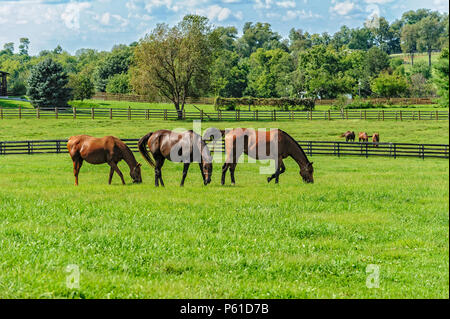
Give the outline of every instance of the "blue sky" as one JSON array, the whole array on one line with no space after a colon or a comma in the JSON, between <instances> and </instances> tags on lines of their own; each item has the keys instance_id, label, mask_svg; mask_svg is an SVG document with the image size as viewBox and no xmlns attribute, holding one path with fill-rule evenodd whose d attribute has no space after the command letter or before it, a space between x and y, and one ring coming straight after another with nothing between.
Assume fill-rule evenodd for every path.
<instances>
[{"instance_id":1,"label":"blue sky","mask_svg":"<svg viewBox=\"0 0 450 319\"><path fill-rule=\"evenodd\" d=\"M425 8L448 13L449 7L447 0L304 0L151 0L100 0L96 1L80 0L22 0L8 1L0 0L0 46L7 42L16 42L16 50L20 37L27 37L31 40L30 53L35 54L44 49L54 49L58 44L73 54L78 48L94 48L100 50L110 50L114 44L124 43L128 44L141 38L159 23L164 22L172 25L178 22L186 13L194 13L207 16L213 25L236 26L240 32L245 22L269 22L273 29L285 37L292 27L310 32L325 32L334 33L344 24L350 27L361 26L368 17L375 14L386 17L390 21L399 18L404 11Z\"/></svg>"}]
</instances>

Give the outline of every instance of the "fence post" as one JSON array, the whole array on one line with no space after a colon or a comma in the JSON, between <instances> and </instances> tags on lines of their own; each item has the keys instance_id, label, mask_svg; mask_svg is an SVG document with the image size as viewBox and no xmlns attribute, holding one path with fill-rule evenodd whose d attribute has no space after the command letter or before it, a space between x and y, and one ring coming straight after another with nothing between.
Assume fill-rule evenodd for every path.
<instances>
[{"instance_id":1,"label":"fence post","mask_svg":"<svg viewBox=\"0 0 450 319\"><path fill-rule=\"evenodd\" d=\"M422 149L422 158L424 161L425 157L424 151L424 147L423 143L421 147Z\"/></svg>"},{"instance_id":2,"label":"fence post","mask_svg":"<svg viewBox=\"0 0 450 319\"><path fill-rule=\"evenodd\" d=\"M55 118L58 119L58 107L55 107Z\"/></svg>"},{"instance_id":3,"label":"fence post","mask_svg":"<svg viewBox=\"0 0 450 319\"><path fill-rule=\"evenodd\" d=\"M394 159L396 159L396 143L392 144L394 145Z\"/></svg>"},{"instance_id":4,"label":"fence post","mask_svg":"<svg viewBox=\"0 0 450 319\"><path fill-rule=\"evenodd\" d=\"M328 111L328 119L330 122L331 118L331 114L329 113L331 113L329 109Z\"/></svg>"},{"instance_id":5,"label":"fence post","mask_svg":"<svg viewBox=\"0 0 450 319\"><path fill-rule=\"evenodd\" d=\"M367 118L367 114L365 113L367 113L365 109L364 111L364 120L368 119Z\"/></svg>"},{"instance_id":6,"label":"fence post","mask_svg":"<svg viewBox=\"0 0 450 319\"><path fill-rule=\"evenodd\" d=\"M346 110L346 120L348 120L348 110Z\"/></svg>"},{"instance_id":7,"label":"fence post","mask_svg":"<svg viewBox=\"0 0 450 319\"><path fill-rule=\"evenodd\" d=\"M255 112L256 120L257 122L258 120L258 110L255 110L256 114Z\"/></svg>"},{"instance_id":8,"label":"fence post","mask_svg":"<svg viewBox=\"0 0 450 319\"><path fill-rule=\"evenodd\" d=\"M400 109L400 114L399 112L400 117L400 121L402 121L402 111Z\"/></svg>"},{"instance_id":9,"label":"fence post","mask_svg":"<svg viewBox=\"0 0 450 319\"><path fill-rule=\"evenodd\" d=\"M419 109L418 114L418 119L420 122L421 118L421 112Z\"/></svg>"},{"instance_id":10,"label":"fence post","mask_svg":"<svg viewBox=\"0 0 450 319\"><path fill-rule=\"evenodd\" d=\"M73 107L73 119L76 119L76 107Z\"/></svg>"},{"instance_id":11,"label":"fence post","mask_svg":"<svg viewBox=\"0 0 450 319\"><path fill-rule=\"evenodd\" d=\"M167 116L168 118L167 113L167 109L164 109L164 120L167 120Z\"/></svg>"},{"instance_id":12,"label":"fence post","mask_svg":"<svg viewBox=\"0 0 450 319\"><path fill-rule=\"evenodd\" d=\"M385 120L384 111L383 109L382 111L382 120L384 121Z\"/></svg>"},{"instance_id":13,"label":"fence post","mask_svg":"<svg viewBox=\"0 0 450 319\"><path fill-rule=\"evenodd\" d=\"M395 115L395 119L397 122L398 118L398 113L396 110Z\"/></svg>"},{"instance_id":14,"label":"fence post","mask_svg":"<svg viewBox=\"0 0 450 319\"><path fill-rule=\"evenodd\" d=\"M40 117L40 107L37 107L36 112L36 116L38 120Z\"/></svg>"},{"instance_id":15,"label":"fence post","mask_svg":"<svg viewBox=\"0 0 450 319\"><path fill-rule=\"evenodd\" d=\"M27 144L28 153L30 156L31 152L31 148L30 141L28 141Z\"/></svg>"},{"instance_id":16,"label":"fence post","mask_svg":"<svg viewBox=\"0 0 450 319\"><path fill-rule=\"evenodd\" d=\"M109 111L109 117L111 121L113 117L112 111L112 108L110 108Z\"/></svg>"},{"instance_id":17,"label":"fence post","mask_svg":"<svg viewBox=\"0 0 450 319\"><path fill-rule=\"evenodd\" d=\"M340 146L339 142L336 142L337 146L337 152L339 158L340 156Z\"/></svg>"},{"instance_id":18,"label":"fence post","mask_svg":"<svg viewBox=\"0 0 450 319\"><path fill-rule=\"evenodd\" d=\"M203 109L201 109L200 112L200 120L203 121Z\"/></svg>"},{"instance_id":19,"label":"fence post","mask_svg":"<svg viewBox=\"0 0 450 319\"><path fill-rule=\"evenodd\" d=\"M0 118L3 119L3 107L0 106Z\"/></svg>"},{"instance_id":20,"label":"fence post","mask_svg":"<svg viewBox=\"0 0 450 319\"><path fill-rule=\"evenodd\" d=\"M19 119L21 119L22 118L21 113L22 113L21 110L22 109L20 104L18 109L19 113Z\"/></svg>"},{"instance_id":21,"label":"fence post","mask_svg":"<svg viewBox=\"0 0 450 319\"><path fill-rule=\"evenodd\" d=\"M218 111L218 117L221 122L222 119L222 111L220 108Z\"/></svg>"},{"instance_id":22,"label":"fence post","mask_svg":"<svg viewBox=\"0 0 450 319\"><path fill-rule=\"evenodd\" d=\"M435 114L435 119L438 120L439 118L438 112L436 109Z\"/></svg>"},{"instance_id":23,"label":"fence post","mask_svg":"<svg viewBox=\"0 0 450 319\"><path fill-rule=\"evenodd\" d=\"M128 110L128 120L131 120L131 108L129 105Z\"/></svg>"},{"instance_id":24,"label":"fence post","mask_svg":"<svg viewBox=\"0 0 450 319\"><path fill-rule=\"evenodd\" d=\"M91 119L94 120L95 118L95 113L94 108L91 108Z\"/></svg>"},{"instance_id":25,"label":"fence post","mask_svg":"<svg viewBox=\"0 0 450 319\"><path fill-rule=\"evenodd\" d=\"M309 155L312 156L313 155L312 152L312 141L309 141Z\"/></svg>"}]
</instances>

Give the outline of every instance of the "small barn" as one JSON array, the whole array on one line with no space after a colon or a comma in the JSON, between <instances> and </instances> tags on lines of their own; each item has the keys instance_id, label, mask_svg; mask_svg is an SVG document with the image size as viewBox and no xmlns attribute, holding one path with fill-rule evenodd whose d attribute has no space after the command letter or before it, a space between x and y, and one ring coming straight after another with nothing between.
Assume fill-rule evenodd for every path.
<instances>
[{"instance_id":1,"label":"small barn","mask_svg":"<svg viewBox=\"0 0 450 319\"><path fill-rule=\"evenodd\" d=\"M2 71L0 71L0 78L1 76L0 85L0 96L7 96L7 75L9 75L9 73Z\"/></svg>"}]
</instances>

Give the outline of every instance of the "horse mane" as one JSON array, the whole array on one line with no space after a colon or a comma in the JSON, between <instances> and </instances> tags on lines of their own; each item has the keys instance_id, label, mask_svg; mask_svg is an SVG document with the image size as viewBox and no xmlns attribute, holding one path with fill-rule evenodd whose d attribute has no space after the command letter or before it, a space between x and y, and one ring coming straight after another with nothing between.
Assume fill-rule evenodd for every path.
<instances>
[{"instance_id":1,"label":"horse mane","mask_svg":"<svg viewBox=\"0 0 450 319\"><path fill-rule=\"evenodd\" d=\"M296 140L286 132L282 130L279 130L282 132L292 141L296 144L301 152L304 156L306 160L307 163L310 163L309 159L308 159L306 154L302 148Z\"/></svg>"}]
</instances>

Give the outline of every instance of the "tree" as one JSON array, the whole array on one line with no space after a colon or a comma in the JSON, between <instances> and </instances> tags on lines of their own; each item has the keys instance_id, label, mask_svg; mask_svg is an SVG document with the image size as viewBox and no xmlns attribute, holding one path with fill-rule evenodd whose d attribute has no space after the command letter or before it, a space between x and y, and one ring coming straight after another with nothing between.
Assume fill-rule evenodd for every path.
<instances>
[{"instance_id":1,"label":"tree","mask_svg":"<svg viewBox=\"0 0 450 319\"><path fill-rule=\"evenodd\" d=\"M350 40L348 46L350 49L357 50L367 50L371 48L374 44L374 38L372 33L370 29L363 27L365 28L360 28L352 29L351 31Z\"/></svg>"},{"instance_id":2,"label":"tree","mask_svg":"<svg viewBox=\"0 0 450 319\"><path fill-rule=\"evenodd\" d=\"M377 47L372 47L367 51L365 65L366 71L368 76L371 77L377 75L382 71L388 68L389 66L389 55Z\"/></svg>"},{"instance_id":3,"label":"tree","mask_svg":"<svg viewBox=\"0 0 450 319\"><path fill-rule=\"evenodd\" d=\"M433 49L439 49L440 38L442 31L442 26L437 18L431 16L422 19L418 24L418 29L419 29L418 33L419 37L418 38L418 42L419 48L428 52L429 60L429 65L431 68L431 54Z\"/></svg>"},{"instance_id":4,"label":"tree","mask_svg":"<svg viewBox=\"0 0 450 319\"><path fill-rule=\"evenodd\" d=\"M211 71L211 78L212 80L211 87L215 96L228 97L242 97L243 93L247 86L247 75L248 71L245 63L240 63L239 55L234 52L226 50L222 50L214 62Z\"/></svg>"},{"instance_id":5,"label":"tree","mask_svg":"<svg viewBox=\"0 0 450 319\"><path fill-rule=\"evenodd\" d=\"M404 26L403 27L401 33L401 42L402 52L410 54L411 60L411 65L414 65L414 53L416 52L417 48L418 29L417 24L408 24Z\"/></svg>"},{"instance_id":6,"label":"tree","mask_svg":"<svg viewBox=\"0 0 450 319\"><path fill-rule=\"evenodd\" d=\"M178 118L181 119L187 97L193 95L195 91L210 86L210 69L214 56L214 46L217 41L211 31L207 18L195 15L186 15L179 24L171 28L164 24L160 24L136 46L134 55L135 59L135 64L132 71L133 77L132 81L134 90L148 95L159 94L172 101L178 114Z\"/></svg>"},{"instance_id":7,"label":"tree","mask_svg":"<svg viewBox=\"0 0 450 319\"><path fill-rule=\"evenodd\" d=\"M437 88L437 92L439 96L439 104L445 107L449 107L449 52L448 48L444 48L442 52L438 61L434 66L434 82Z\"/></svg>"},{"instance_id":8,"label":"tree","mask_svg":"<svg viewBox=\"0 0 450 319\"><path fill-rule=\"evenodd\" d=\"M405 78L399 75L395 74L390 74L386 72L382 72L379 76L373 79L371 85L372 90L377 96L389 98L402 96L406 92L408 85Z\"/></svg>"},{"instance_id":9,"label":"tree","mask_svg":"<svg viewBox=\"0 0 450 319\"><path fill-rule=\"evenodd\" d=\"M79 100L83 101L85 99L91 99L95 92L93 83L89 75L82 73L78 74L74 74L69 77L69 82L68 86L72 89L73 95L73 100Z\"/></svg>"},{"instance_id":10,"label":"tree","mask_svg":"<svg viewBox=\"0 0 450 319\"><path fill-rule=\"evenodd\" d=\"M278 33L272 31L270 24L266 23L259 23L253 24L250 22L246 22L243 28L243 33L242 37L238 39L236 45L238 53L243 57L248 57L259 48L263 48L269 50L278 48L282 48L283 50L288 51L287 45L286 45L281 42L280 43L281 37Z\"/></svg>"},{"instance_id":11,"label":"tree","mask_svg":"<svg viewBox=\"0 0 450 319\"><path fill-rule=\"evenodd\" d=\"M19 53L21 55L28 56L28 51L30 42L28 38L20 38Z\"/></svg>"},{"instance_id":12,"label":"tree","mask_svg":"<svg viewBox=\"0 0 450 319\"><path fill-rule=\"evenodd\" d=\"M127 73L132 59L133 52L131 48L125 45L120 45L114 47L110 54L106 55L98 64L94 72L94 82L96 90L102 92L106 92L106 87L108 83L109 78L116 74Z\"/></svg>"},{"instance_id":13,"label":"tree","mask_svg":"<svg viewBox=\"0 0 450 319\"><path fill-rule=\"evenodd\" d=\"M420 61L410 68L409 75L411 76L417 74L421 74L426 80L430 79L432 74L431 67L424 61Z\"/></svg>"},{"instance_id":14,"label":"tree","mask_svg":"<svg viewBox=\"0 0 450 319\"><path fill-rule=\"evenodd\" d=\"M106 92L111 93L116 93L125 94L130 93L131 90L129 81L130 83L129 75L125 73L120 73L110 77L108 83L106 87Z\"/></svg>"},{"instance_id":15,"label":"tree","mask_svg":"<svg viewBox=\"0 0 450 319\"><path fill-rule=\"evenodd\" d=\"M5 43L3 47L2 54L13 55L14 53L14 43L12 42L7 42L9 43Z\"/></svg>"},{"instance_id":16,"label":"tree","mask_svg":"<svg viewBox=\"0 0 450 319\"><path fill-rule=\"evenodd\" d=\"M249 63L250 69L248 77L248 82L247 95L264 98L279 97L286 97L290 95L290 92L288 91L289 81L288 75L293 71L294 67L291 56L286 52L280 49L270 50L265 50L260 48L250 56Z\"/></svg>"},{"instance_id":17,"label":"tree","mask_svg":"<svg viewBox=\"0 0 450 319\"><path fill-rule=\"evenodd\" d=\"M49 58L44 60L36 65L31 71L31 74L28 80L28 88L27 93L34 107L66 107L68 106L67 102L71 99L72 94L71 89L67 87L68 81L68 75L63 70L62 66Z\"/></svg>"}]
</instances>

